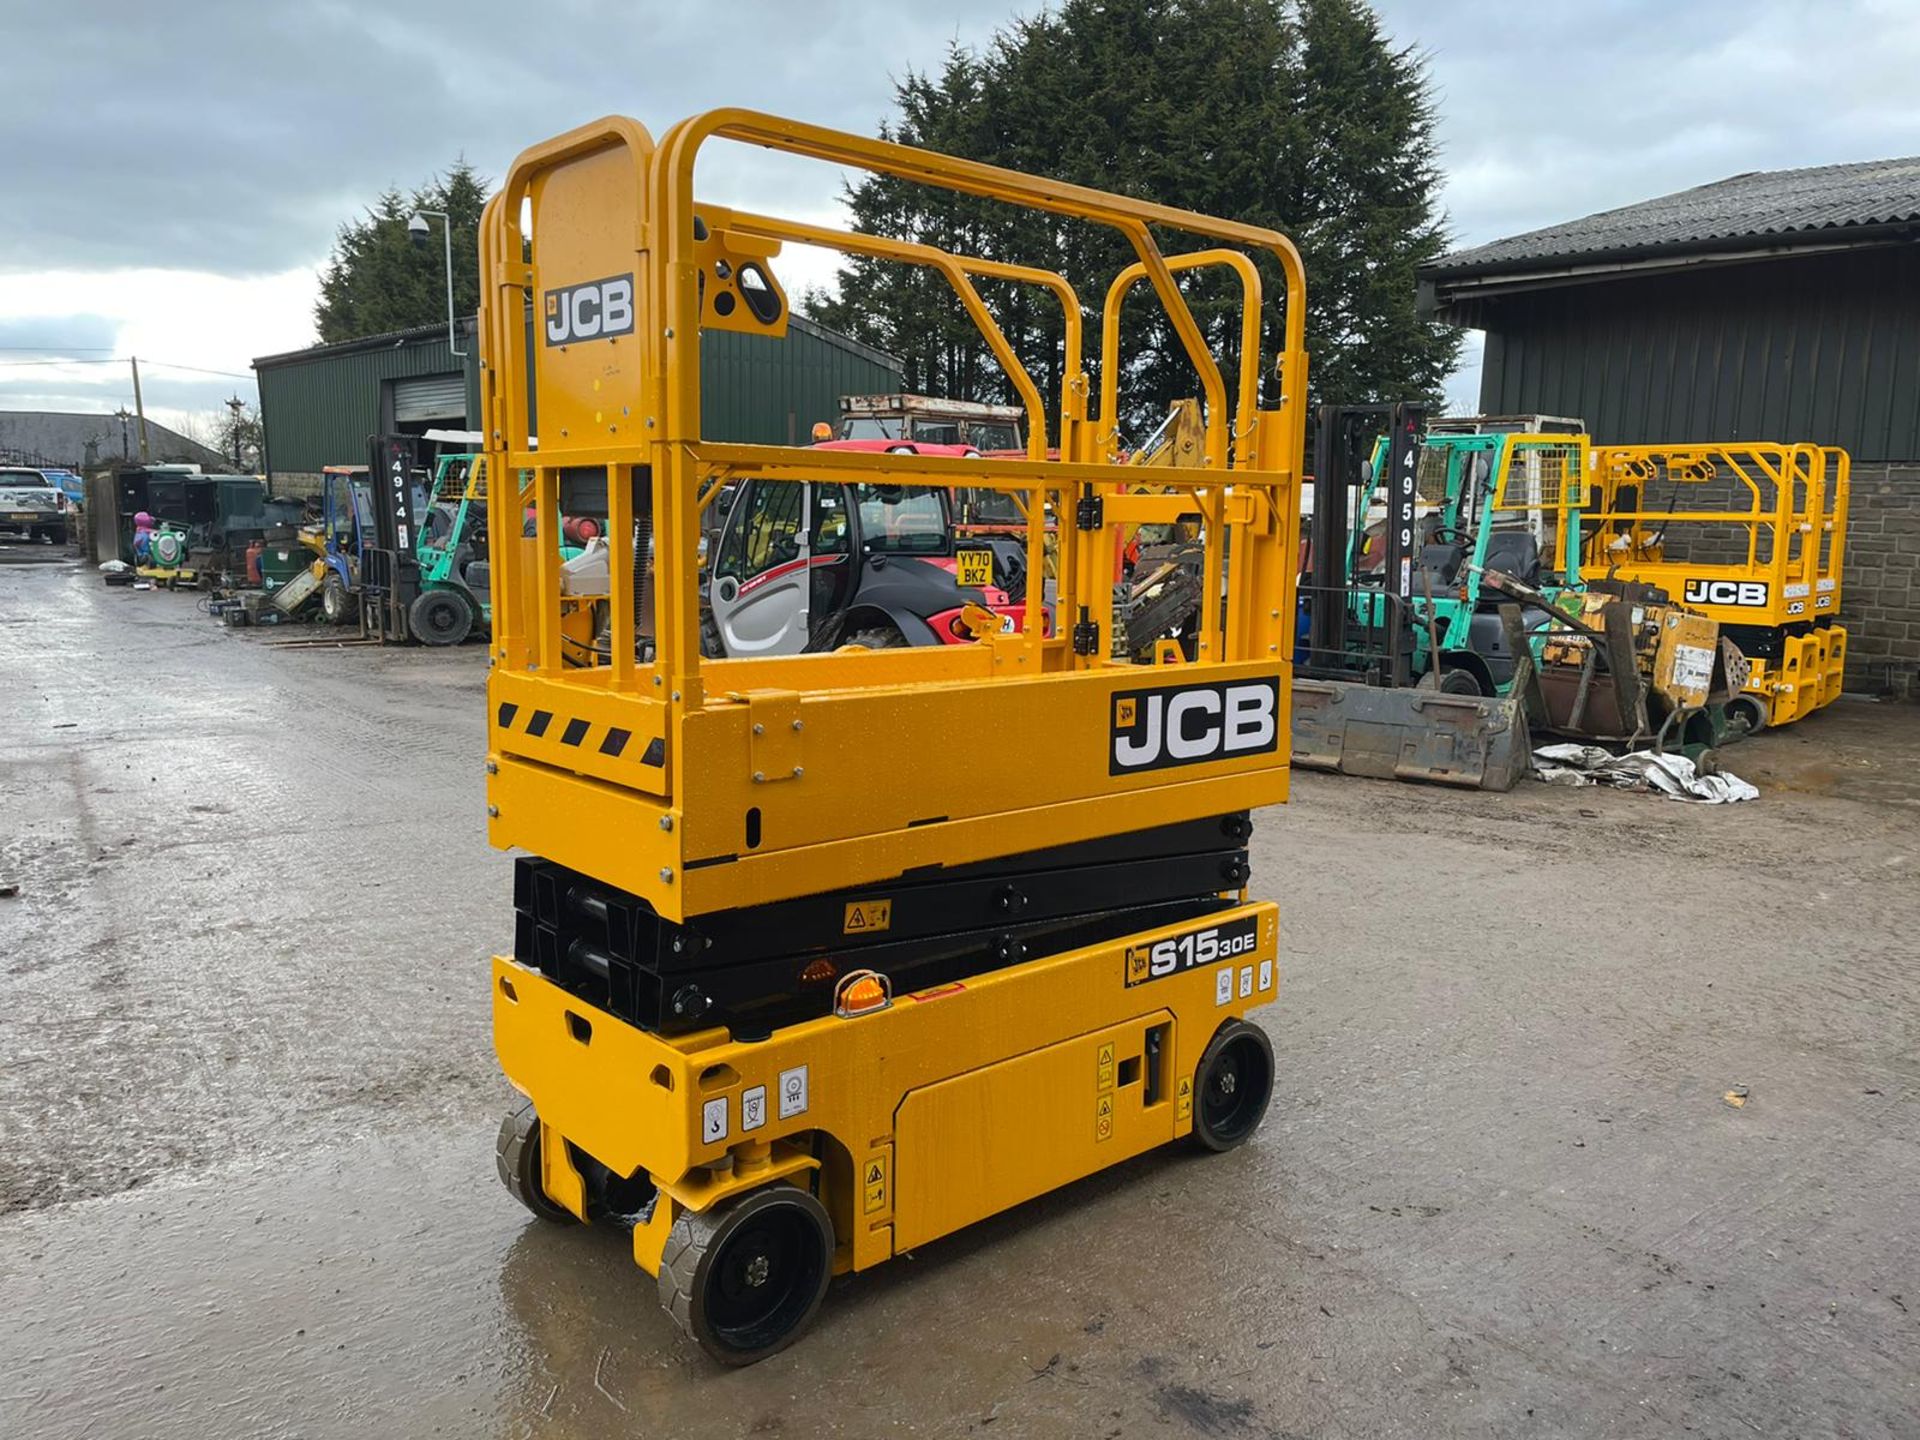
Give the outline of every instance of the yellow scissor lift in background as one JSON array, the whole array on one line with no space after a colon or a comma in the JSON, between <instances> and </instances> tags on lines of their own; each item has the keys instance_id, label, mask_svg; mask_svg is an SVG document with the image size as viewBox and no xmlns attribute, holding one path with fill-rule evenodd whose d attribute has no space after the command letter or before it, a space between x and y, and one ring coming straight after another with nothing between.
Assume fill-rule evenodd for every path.
<instances>
[{"instance_id":1,"label":"yellow scissor lift in background","mask_svg":"<svg viewBox=\"0 0 1920 1440\"><path fill-rule=\"evenodd\" d=\"M1677 601L1714 619L1752 665L1748 685L1728 709L1745 716L1751 731L1803 718L1837 698L1843 683L1847 631L1836 622L1840 604L1850 478L1849 455L1836 447L1758 442L1741 444L1595 445L1592 454L1594 500L1588 506L1583 569L1591 579L1608 576L1658 585Z\"/></svg>"},{"instance_id":2,"label":"yellow scissor lift in background","mask_svg":"<svg viewBox=\"0 0 1920 1440\"><path fill-rule=\"evenodd\" d=\"M786 1345L814 1315L831 1273L862 1269L1066 1182L1183 1136L1222 1150L1251 1134L1272 1094L1272 1050L1244 1013L1276 995L1277 910L1246 899L1248 809L1285 799L1298 488L1305 422L1304 283L1297 251L1282 234L739 110L682 121L656 141L635 121L604 119L521 154L482 223L484 410L491 473L523 474L536 534L495 548L488 799L492 843L517 849L515 955L493 962L495 1046L525 1100L500 1129L501 1177L537 1215L624 1227L676 1320L718 1359L743 1364ZM701 657L698 546L703 508L726 482L747 478L857 486L882 508L893 486L997 489L1023 505L1029 573L1039 574L1053 511L1062 625L1047 639L1035 585L1021 630L962 645L722 661ZM786 241L928 267L947 281L1004 368L1026 411L1027 458L983 460L707 443L699 429L702 330L781 335L786 302L771 264ZM1116 463L1087 407L1079 299L1060 275L695 202L695 161L714 140L743 142L1113 228L1126 238L1196 372L1206 412L1205 466L1168 471L1159 495L1121 493L1139 474ZM1122 527L1203 517L1203 618L1192 662L1138 667L1110 660L1115 543ZM1162 254L1155 227L1255 255L1284 281L1281 353L1262 366L1259 274L1244 265L1252 320L1231 387L1175 283L1174 270L1213 260ZM1043 286L1064 305L1068 380L1054 415L974 288L978 276ZM610 594L563 593L557 532L562 513L605 515ZM799 525L798 559L832 568L831 533ZM1125 363L1110 331L1100 363L1114 377ZM575 617L603 606L608 619L588 634Z\"/></svg>"}]
</instances>

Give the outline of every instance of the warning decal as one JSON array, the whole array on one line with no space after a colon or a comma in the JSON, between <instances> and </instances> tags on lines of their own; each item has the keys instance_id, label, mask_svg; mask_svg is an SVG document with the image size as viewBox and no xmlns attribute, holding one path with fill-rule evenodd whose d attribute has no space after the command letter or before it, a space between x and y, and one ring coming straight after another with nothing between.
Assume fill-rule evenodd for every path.
<instances>
[{"instance_id":1,"label":"warning decal","mask_svg":"<svg viewBox=\"0 0 1920 1440\"><path fill-rule=\"evenodd\" d=\"M1190 1119L1192 1111L1192 1077L1181 1077L1177 1089L1176 1116L1178 1120L1183 1121Z\"/></svg>"},{"instance_id":2,"label":"warning decal","mask_svg":"<svg viewBox=\"0 0 1920 1440\"><path fill-rule=\"evenodd\" d=\"M1095 1142L1103 1142L1112 1138L1113 1130L1114 1096L1109 1093L1102 1093L1097 1097L1095 1117Z\"/></svg>"},{"instance_id":3,"label":"warning decal","mask_svg":"<svg viewBox=\"0 0 1920 1440\"><path fill-rule=\"evenodd\" d=\"M844 908L843 933L849 935L885 931L890 928L891 912L891 899L881 899L848 903Z\"/></svg>"},{"instance_id":4,"label":"warning decal","mask_svg":"<svg viewBox=\"0 0 1920 1440\"><path fill-rule=\"evenodd\" d=\"M884 1156L874 1156L866 1162L863 1172L863 1213L869 1215L877 1213L886 1207L886 1164Z\"/></svg>"}]
</instances>

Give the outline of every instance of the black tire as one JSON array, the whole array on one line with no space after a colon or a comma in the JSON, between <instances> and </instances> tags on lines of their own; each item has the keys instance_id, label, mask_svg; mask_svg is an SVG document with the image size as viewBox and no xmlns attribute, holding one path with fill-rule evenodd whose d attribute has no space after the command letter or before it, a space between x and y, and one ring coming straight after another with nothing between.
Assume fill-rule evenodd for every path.
<instances>
[{"instance_id":1,"label":"black tire","mask_svg":"<svg viewBox=\"0 0 1920 1440\"><path fill-rule=\"evenodd\" d=\"M356 621L359 609L359 598L348 591L343 580L337 573L329 572L324 579L321 598L322 615L327 624L337 626L347 625Z\"/></svg>"},{"instance_id":2,"label":"black tire","mask_svg":"<svg viewBox=\"0 0 1920 1440\"><path fill-rule=\"evenodd\" d=\"M1202 1149L1221 1153L1243 1144L1259 1126L1271 1100L1274 1070L1271 1044L1262 1028L1242 1020L1230 1020L1219 1028L1200 1060L1194 1081L1193 1140Z\"/></svg>"},{"instance_id":3,"label":"black tire","mask_svg":"<svg viewBox=\"0 0 1920 1440\"><path fill-rule=\"evenodd\" d=\"M415 638L429 646L451 646L463 643L471 633L474 622L473 605L461 591L447 588L436 588L424 591L413 601L409 614L410 625Z\"/></svg>"},{"instance_id":4,"label":"black tire","mask_svg":"<svg viewBox=\"0 0 1920 1440\"><path fill-rule=\"evenodd\" d=\"M806 1191L775 1183L709 1212L682 1212L676 1219L663 1253L658 1278L660 1300L677 1325L721 1364L743 1367L791 1345L814 1319L830 1282L834 1244L831 1220L822 1204Z\"/></svg>"},{"instance_id":5,"label":"black tire","mask_svg":"<svg viewBox=\"0 0 1920 1440\"><path fill-rule=\"evenodd\" d=\"M845 643L870 649L906 648L909 643L897 627L884 625L856 631Z\"/></svg>"},{"instance_id":6,"label":"black tire","mask_svg":"<svg viewBox=\"0 0 1920 1440\"><path fill-rule=\"evenodd\" d=\"M1758 733L1766 728L1770 718L1769 706L1765 700L1755 695L1743 693L1732 697L1724 707L1729 721L1737 721L1743 718L1747 721L1746 734L1751 735Z\"/></svg>"},{"instance_id":7,"label":"black tire","mask_svg":"<svg viewBox=\"0 0 1920 1440\"><path fill-rule=\"evenodd\" d=\"M541 1184L540 1124L532 1101L523 1099L502 1121L496 1141L496 1164L502 1182L511 1195L537 1218L556 1224L577 1224L577 1217L547 1196Z\"/></svg>"},{"instance_id":8,"label":"black tire","mask_svg":"<svg viewBox=\"0 0 1920 1440\"><path fill-rule=\"evenodd\" d=\"M1439 688L1441 693L1469 696L1483 697L1487 694L1476 674L1464 667L1443 665L1440 675Z\"/></svg>"}]
</instances>

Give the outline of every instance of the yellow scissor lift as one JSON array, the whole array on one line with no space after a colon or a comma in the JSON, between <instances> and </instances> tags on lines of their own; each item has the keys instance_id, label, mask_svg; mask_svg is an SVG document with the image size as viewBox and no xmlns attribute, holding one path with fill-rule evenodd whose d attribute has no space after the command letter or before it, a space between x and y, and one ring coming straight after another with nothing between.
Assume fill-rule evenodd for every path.
<instances>
[{"instance_id":1,"label":"yellow scissor lift","mask_svg":"<svg viewBox=\"0 0 1920 1440\"><path fill-rule=\"evenodd\" d=\"M489 470L524 476L536 534L495 547L488 799L492 843L516 849L516 954L493 962L495 1047L524 1103L500 1129L501 1177L537 1215L623 1226L675 1319L718 1359L743 1364L786 1345L814 1315L831 1273L863 1269L1064 1183L1183 1136L1220 1150L1242 1142L1263 1117L1272 1086L1272 1050L1244 1013L1276 995L1277 910L1246 899L1248 809L1285 800L1299 469L1305 425L1304 283L1297 251L1282 234L737 109L684 120L656 141L632 120L597 121L522 153L482 222L484 405ZM1053 511L1062 625L1047 639L1036 585L1020 631L953 646L714 661L701 657L698 546L704 509L728 482L750 477L842 487L883 508L896 487L967 486L1010 493L1026 515L1029 573L1039 574ZM1028 458L979 460L714 443L700 437L702 330L781 335L786 303L771 263L788 241L929 268L947 281L1006 372L1027 413ZM1079 298L1059 274L695 202L695 161L714 140L742 142L1112 228L1126 238L1196 372L1206 408L1205 466L1168 472L1163 493L1136 496L1102 436L1113 421L1088 416ZM1122 528L1200 514L1207 551L1196 659L1143 668L1110 660L1115 542ZM1231 248L1252 315L1231 388L1173 278L1215 255L1163 255L1155 227ZM1063 303L1068 377L1054 415L979 296L978 277L1041 286ZM562 512L605 514L611 593L596 598L562 585L557 534ZM1281 276L1280 354L1263 366L1260 275ZM1117 332L1108 331L1102 371L1122 374Z\"/></svg>"},{"instance_id":2,"label":"yellow scissor lift","mask_svg":"<svg viewBox=\"0 0 1920 1440\"><path fill-rule=\"evenodd\" d=\"M1850 479L1849 456L1834 446L1756 443L1593 447L1594 502L1588 507L1583 570L1591 578L1610 576L1658 585L1676 600L1715 619L1753 665L1747 687L1728 709L1744 715L1751 731L1804 718L1837 698L1843 683L1847 631L1838 623Z\"/></svg>"}]
</instances>

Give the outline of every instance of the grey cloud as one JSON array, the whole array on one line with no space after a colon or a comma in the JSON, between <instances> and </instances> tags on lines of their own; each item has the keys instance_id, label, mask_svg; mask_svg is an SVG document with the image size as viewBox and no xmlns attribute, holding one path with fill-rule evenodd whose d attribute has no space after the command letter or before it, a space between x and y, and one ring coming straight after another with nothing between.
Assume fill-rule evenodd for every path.
<instances>
[{"instance_id":1,"label":"grey cloud","mask_svg":"<svg viewBox=\"0 0 1920 1440\"><path fill-rule=\"evenodd\" d=\"M1920 103L1909 77L1920 67L1920 9L1879 0L1770 0L1629 0L1604 6L1567 0L1516 7L1507 0L1457 0L1445 5L1389 0L1380 8L1397 36L1430 52L1441 108L1448 205L1460 243L1473 244L1754 170L1883 158L1920 150Z\"/></svg>"},{"instance_id":2,"label":"grey cloud","mask_svg":"<svg viewBox=\"0 0 1920 1440\"><path fill-rule=\"evenodd\" d=\"M109 351L115 347L120 323L108 317L92 314L70 314L57 316L0 316L0 365L8 359L81 356Z\"/></svg>"},{"instance_id":3,"label":"grey cloud","mask_svg":"<svg viewBox=\"0 0 1920 1440\"><path fill-rule=\"evenodd\" d=\"M28 61L9 66L7 106L0 108L0 153L8 156L9 223L0 226L0 267L16 270L147 265L255 275L318 262L338 226L389 184L408 189L462 154L495 179L523 146L607 112L633 114L656 129L699 109L739 103L866 132L890 109L892 69L938 65L949 39L982 40L1011 13L1008 0L963 0L931 15L879 4L742 3L729 7L581 0L535 7L439 0L266 4L221 0L169 5L11 5L0 25L0 51ZM819 206L834 194L779 183L763 203Z\"/></svg>"}]
</instances>

